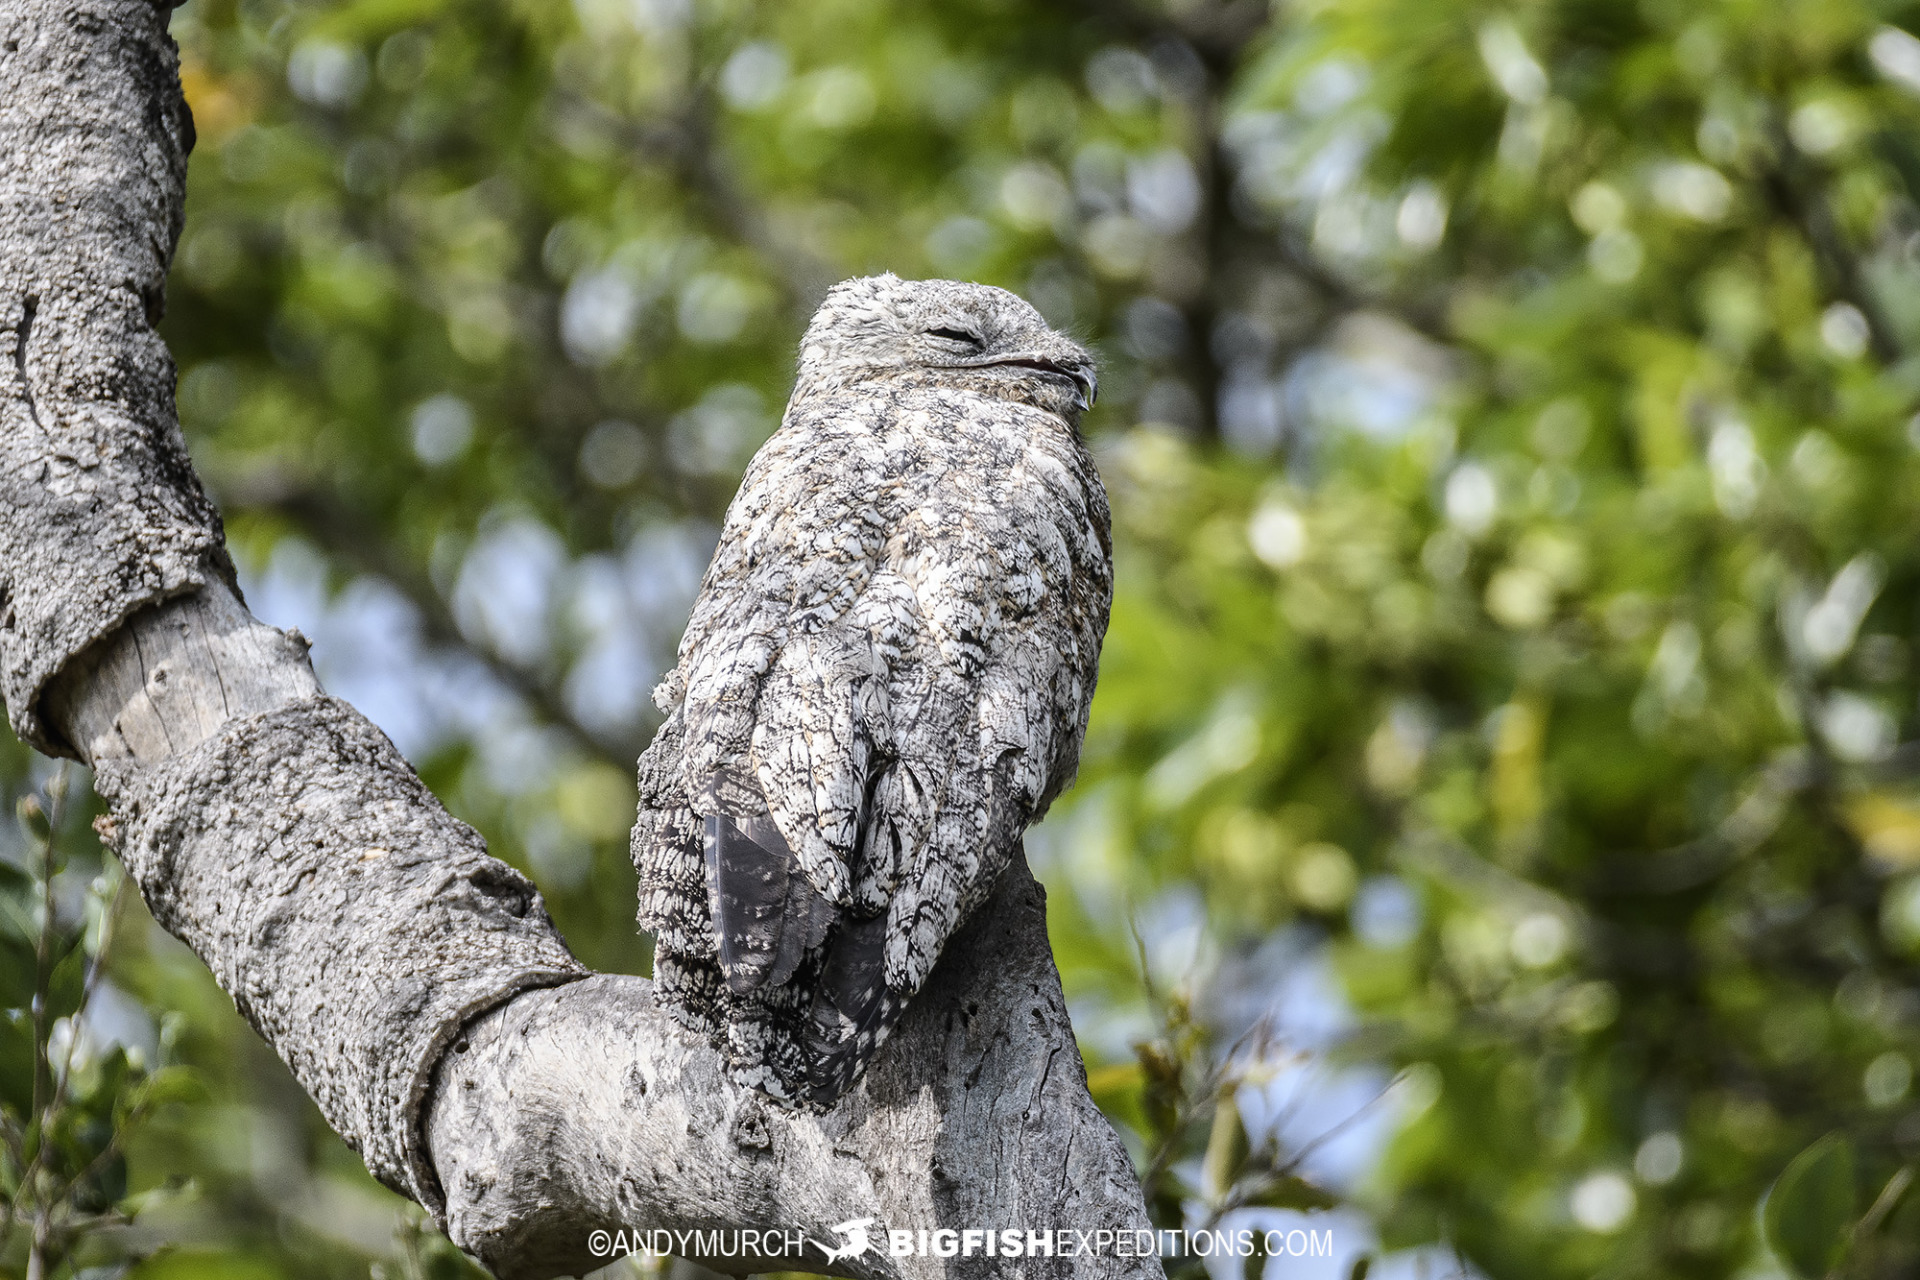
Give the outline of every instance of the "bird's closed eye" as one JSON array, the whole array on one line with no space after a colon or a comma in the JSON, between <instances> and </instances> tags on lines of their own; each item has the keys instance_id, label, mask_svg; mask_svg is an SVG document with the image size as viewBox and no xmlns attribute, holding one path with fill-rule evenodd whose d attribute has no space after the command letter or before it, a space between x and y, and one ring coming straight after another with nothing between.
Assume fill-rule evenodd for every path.
<instances>
[{"instance_id":1,"label":"bird's closed eye","mask_svg":"<svg viewBox=\"0 0 1920 1280\"><path fill-rule=\"evenodd\" d=\"M927 335L977 348L984 345L982 339L977 335L967 331L945 327L935 327L925 331Z\"/></svg>"}]
</instances>

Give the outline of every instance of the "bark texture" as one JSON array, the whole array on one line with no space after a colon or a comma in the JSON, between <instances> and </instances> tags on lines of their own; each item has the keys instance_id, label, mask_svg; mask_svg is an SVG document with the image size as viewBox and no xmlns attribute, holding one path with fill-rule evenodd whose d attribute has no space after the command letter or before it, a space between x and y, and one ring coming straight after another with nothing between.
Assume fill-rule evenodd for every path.
<instances>
[{"instance_id":1,"label":"bark texture","mask_svg":"<svg viewBox=\"0 0 1920 1280\"><path fill-rule=\"evenodd\" d=\"M461 1246L505 1277L545 1277L599 1265L588 1232L686 1227L800 1231L816 1244L803 1265L823 1266L833 1224L870 1215L880 1228L1142 1229L1148 1224L1125 1151L1090 1100L1045 937L1043 895L1017 861L983 914L961 933L859 1088L827 1115L796 1115L729 1081L719 1056L660 1013L644 979L588 975L566 951L532 887L437 803L378 729L317 687L301 639L252 620L231 586L217 518L189 468L172 407L172 363L151 328L179 223L188 124L162 7L145 0L0 0L0 324L10 324L12 376L0 367L0 657L10 721L30 743L90 762L114 813L108 833L157 919L193 947L375 1175L427 1206ZM1024 1261L867 1255L833 1265L844 1275L1158 1276L1158 1264L1105 1253ZM765 1268L738 1256L710 1261L736 1273Z\"/></svg>"},{"instance_id":2,"label":"bark texture","mask_svg":"<svg viewBox=\"0 0 1920 1280\"><path fill-rule=\"evenodd\" d=\"M0 355L0 510L0 681L14 729L26 742L52 754L74 755L41 718L41 696L62 662L109 633L140 606L229 574L217 515L192 472L174 411L172 361L152 326L162 312L166 271L182 222L184 176L194 131L177 83L176 53L164 30L165 8L99 2L64 5L8 0L0 4Z\"/></svg>"},{"instance_id":3,"label":"bark texture","mask_svg":"<svg viewBox=\"0 0 1920 1280\"><path fill-rule=\"evenodd\" d=\"M289 1066L329 1121L384 1183L438 1209L437 1183L419 1136L418 1116L438 1057L466 1020L522 990L578 979L586 972L566 951L529 882L487 854L478 834L446 813L377 728L344 703L322 696L227 723L203 743L155 762L97 760L95 785L114 809L119 854L157 922L194 948L249 1022Z\"/></svg>"},{"instance_id":4,"label":"bark texture","mask_svg":"<svg viewBox=\"0 0 1920 1280\"><path fill-rule=\"evenodd\" d=\"M585 1251L589 1232L599 1226L694 1231L741 1226L798 1230L814 1243L803 1261L701 1257L717 1270L820 1269L857 1277L1017 1276L1086 1277L1159 1276L1157 1263L1115 1255L1025 1260L867 1255L824 1269L819 1246L844 1244L832 1225L867 1216L883 1229L1145 1230L1148 1226L1131 1162L1090 1098L1046 938L1043 891L1017 859L986 909L963 928L860 1084L827 1114L796 1113L730 1081L725 1059L659 1009L645 980L607 975L523 996L478 1020L443 1064L428 1127L434 1154L459 1152L459 1171L445 1186L452 1238L504 1277L586 1269L604 1262ZM515 1260L541 1258L540 1267L523 1272Z\"/></svg>"}]
</instances>

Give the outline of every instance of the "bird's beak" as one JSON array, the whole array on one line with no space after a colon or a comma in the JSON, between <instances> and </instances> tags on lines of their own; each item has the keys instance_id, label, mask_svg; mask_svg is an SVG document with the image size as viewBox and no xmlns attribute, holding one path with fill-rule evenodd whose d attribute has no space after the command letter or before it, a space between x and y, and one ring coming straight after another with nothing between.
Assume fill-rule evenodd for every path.
<instances>
[{"instance_id":1,"label":"bird's beak","mask_svg":"<svg viewBox=\"0 0 1920 1280\"><path fill-rule=\"evenodd\" d=\"M1091 409L1097 399L1098 382L1094 365L1084 354L1076 350L1072 355L1046 355L1026 362L1033 366L1061 376L1070 381L1074 387L1073 404L1081 412Z\"/></svg>"},{"instance_id":2,"label":"bird's beak","mask_svg":"<svg viewBox=\"0 0 1920 1280\"><path fill-rule=\"evenodd\" d=\"M1079 411L1091 409L1097 398L1097 377L1093 363L1085 352L1076 347L1070 353L1055 351L1013 356L1004 356L978 361L978 365L1018 366L1039 370L1065 378L1074 386L1073 403Z\"/></svg>"},{"instance_id":3,"label":"bird's beak","mask_svg":"<svg viewBox=\"0 0 1920 1280\"><path fill-rule=\"evenodd\" d=\"M1094 369L1089 363L1067 368L1066 372L1076 386L1075 405L1083 412L1091 409L1097 401L1098 383Z\"/></svg>"}]
</instances>

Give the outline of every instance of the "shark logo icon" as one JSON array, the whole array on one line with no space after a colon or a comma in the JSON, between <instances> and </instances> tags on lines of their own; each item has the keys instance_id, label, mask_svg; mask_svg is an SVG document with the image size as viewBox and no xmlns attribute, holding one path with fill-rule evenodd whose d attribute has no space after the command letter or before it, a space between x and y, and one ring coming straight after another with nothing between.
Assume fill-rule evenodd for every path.
<instances>
[{"instance_id":1,"label":"shark logo icon","mask_svg":"<svg viewBox=\"0 0 1920 1280\"><path fill-rule=\"evenodd\" d=\"M859 1256L869 1251L872 1245L867 1228L877 1220L871 1216L851 1220L832 1226L831 1230L844 1238L845 1243L837 1247L823 1246L827 1263L831 1263Z\"/></svg>"}]
</instances>

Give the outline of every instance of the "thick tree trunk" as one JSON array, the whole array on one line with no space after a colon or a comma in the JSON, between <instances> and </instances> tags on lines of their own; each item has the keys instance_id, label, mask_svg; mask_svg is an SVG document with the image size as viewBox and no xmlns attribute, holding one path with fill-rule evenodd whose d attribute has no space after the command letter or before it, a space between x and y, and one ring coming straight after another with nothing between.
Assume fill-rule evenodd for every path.
<instances>
[{"instance_id":1,"label":"thick tree trunk","mask_svg":"<svg viewBox=\"0 0 1920 1280\"><path fill-rule=\"evenodd\" d=\"M707 1258L722 1270L823 1269L836 1222L873 1217L874 1229L1058 1232L1058 1253L1036 1258L860 1255L831 1265L843 1276L1033 1275L1087 1277L1161 1274L1098 1234L1145 1231L1144 1207L1126 1153L1090 1099L1045 936L1043 895L1021 864L959 938L859 1088L826 1116L796 1115L728 1082L719 1057L657 1011L644 979L589 975L566 951L532 886L441 807L375 727L318 688L300 640L251 619L233 587L217 517L194 477L174 415L171 361L153 329L180 220L190 129L162 7L147 0L0 0L0 466L0 682L14 729L37 748L89 762L114 814L110 837L157 919L194 948L377 1178L424 1204L459 1245L503 1276L553 1276L606 1261L592 1233L751 1229L807 1239L804 1256Z\"/></svg>"}]
</instances>

